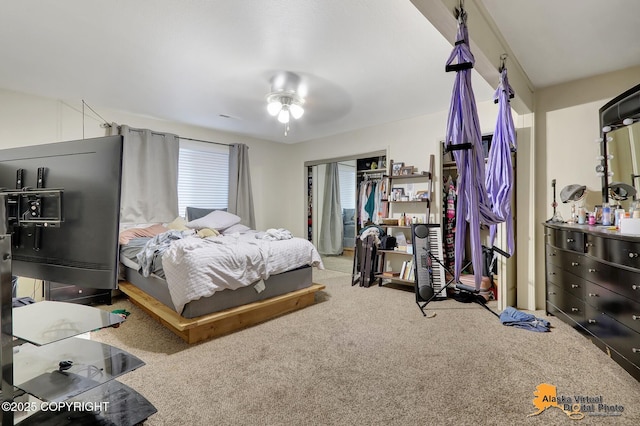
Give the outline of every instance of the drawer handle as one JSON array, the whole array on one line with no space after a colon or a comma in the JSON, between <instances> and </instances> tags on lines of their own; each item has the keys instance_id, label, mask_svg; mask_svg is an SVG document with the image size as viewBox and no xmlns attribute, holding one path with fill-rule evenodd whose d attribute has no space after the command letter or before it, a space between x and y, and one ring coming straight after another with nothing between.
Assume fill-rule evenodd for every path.
<instances>
[{"instance_id":1,"label":"drawer handle","mask_svg":"<svg viewBox=\"0 0 640 426\"><path fill-rule=\"evenodd\" d=\"M589 293L588 296L591 297L598 297L598 294L594 293Z\"/></svg>"},{"instance_id":2,"label":"drawer handle","mask_svg":"<svg viewBox=\"0 0 640 426\"><path fill-rule=\"evenodd\" d=\"M572 288L579 288L580 286L576 284L572 284L571 287Z\"/></svg>"},{"instance_id":3,"label":"drawer handle","mask_svg":"<svg viewBox=\"0 0 640 426\"><path fill-rule=\"evenodd\" d=\"M632 352L635 353L640 353L640 349L636 348L632 348Z\"/></svg>"},{"instance_id":4,"label":"drawer handle","mask_svg":"<svg viewBox=\"0 0 640 426\"><path fill-rule=\"evenodd\" d=\"M597 321L593 319L588 319L588 323L591 324L595 324Z\"/></svg>"},{"instance_id":5,"label":"drawer handle","mask_svg":"<svg viewBox=\"0 0 640 426\"><path fill-rule=\"evenodd\" d=\"M552 291L548 292L549 295L555 295L556 293Z\"/></svg>"},{"instance_id":6,"label":"drawer handle","mask_svg":"<svg viewBox=\"0 0 640 426\"><path fill-rule=\"evenodd\" d=\"M640 316L636 315L632 315L632 319L635 320L640 320Z\"/></svg>"},{"instance_id":7,"label":"drawer handle","mask_svg":"<svg viewBox=\"0 0 640 426\"><path fill-rule=\"evenodd\" d=\"M588 272L592 273L596 272L596 269L592 268L590 268L589 267Z\"/></svg>"},{"instance_id":8,"label":"drawer handle","mask_svg":"<svg viewBox=\"0 0 640 426\"><path fill-rule=\"evenodd\" d=\"M567 238L567 242L570 243L575 241L575 240L571 238Z\"/></svg>"},{"instance_id":9,"label":"drawer handle","mask_svg":"<svg viewBox=\"0 0 640 426\"><path fill-rule=\"evenodd\" d=\"M556 256L556 253L554 252L549 254L551 255L549 256Z\"/></svg>"},{"instance_id":10,"label":"drawer handle","mask_svg":"<svg viewBox=\"0 0 640 426\"><path fill-rule=\"evenodd\" d=\"M573 312L578 312L579 310L578 308L572 307L571 310Z\"/></svg>"},{"instance_id":11,"label":"drawer handle","mask_svg":"<svg viewBox=\"0 0 640 426\"><path fill-rule=\"evenodd\" d=\"M579 266L579 263L577 262L571 262L571 266Z\"/></svg>"},{"instance_id":12,"label":"drawer handle","mask_svg":"<svg viewBox=\"0 0 640 426\"><path fill-rule=\"evenodd\" d=\"M584 245L586 245L586 247L592 247L595 245L592 243L588 242Z\"/></svg>"},{"instance_id":13,"label":"drawer handle","mask_svg":"<svg viewBox=\"0 0 640 426\"><path fill-rule=\"evenodd\" d=\"M632 258L636 258L638 257L638 253L633 252L629 252L629 257Z\"/></svg>"},{"instance_id":14,"label":"drawer handle","mask_svg":"<svg viewBox=\"0 0 640 426\"><path fill-rule=\"evenodd\" d=\"M632 289L634 290L638 290L636 289L640 288L640 286L636 285L632 285Z\"/></svg>"}]
</instances>

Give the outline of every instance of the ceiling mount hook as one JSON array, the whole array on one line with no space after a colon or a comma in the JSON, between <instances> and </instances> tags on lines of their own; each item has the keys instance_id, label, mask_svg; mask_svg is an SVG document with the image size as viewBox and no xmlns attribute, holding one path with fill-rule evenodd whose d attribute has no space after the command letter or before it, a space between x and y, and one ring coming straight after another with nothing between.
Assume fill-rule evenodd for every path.
<instances>
[{"instance_id":1,"label":"ceiling mount hook","mask_svg":"<svg viewBox=\"0 0 640 426\"><path fill-rule=\"evenodd\" d=\"M459 5L458 7L454 9L454 14L456 18L460 23L464 23L465 20L466 22L466 12L464 6L464 0L459 0Z\"/></svg>"},{"instance_id":2,"label":"ceiling mount hook","mask_svg":"<svg viewBox=\"0 0 640 426\"><path fill-rule=\"evenodd\" d=\"M500 55L500 64L499 71L502 72L505 68L506 64L506 60L508 57L509 56L505 53L504 53Z\"/></svg>"}]
</instances>

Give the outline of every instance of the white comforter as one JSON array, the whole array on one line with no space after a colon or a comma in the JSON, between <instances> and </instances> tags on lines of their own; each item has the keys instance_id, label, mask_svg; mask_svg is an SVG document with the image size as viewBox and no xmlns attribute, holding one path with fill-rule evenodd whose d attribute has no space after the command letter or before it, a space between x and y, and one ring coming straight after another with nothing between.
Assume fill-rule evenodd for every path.
<instances>
[{"instance_id":1,"label":"white comforter","mask_svg":"<svg viewBox=\"0 0 640 426\"><path fill-rule=\"evenodd\" d=\"M216 292L226 289L236 289L268 278L272 275L307 265L322 267L321 257L313 245L307 240L299 238L272 241L256 238L256 232L206 238L188 237L172 242L161 258L172 300L177 312L181 313L184 307L188 302L212 295Z\"/></svg>"}]
</instances>

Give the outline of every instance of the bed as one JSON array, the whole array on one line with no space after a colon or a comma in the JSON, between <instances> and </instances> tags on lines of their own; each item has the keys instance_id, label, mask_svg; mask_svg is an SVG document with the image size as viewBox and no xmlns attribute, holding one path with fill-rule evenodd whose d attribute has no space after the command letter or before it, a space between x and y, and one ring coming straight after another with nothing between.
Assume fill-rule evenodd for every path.
<instances>
[{"instance_id":1,"label":"bed","mask_svg":"<svg viewBox=\"0 0 640 426\"><path fill-rule=\"evenodd\" d=\"M188 222L179 218L171 224L155 224L150 226L130 228L120 233L121 280L118 287L130 300L187 342L192 343L231 332L310 305L315 302L315 293L325 288L312 282L312 270L314 266L323 268L320 256L313 245L306 240L294 237L285 229L275 229L259 232L240 225L238 216L218 210Z\"/></svg>"}]
</instances>

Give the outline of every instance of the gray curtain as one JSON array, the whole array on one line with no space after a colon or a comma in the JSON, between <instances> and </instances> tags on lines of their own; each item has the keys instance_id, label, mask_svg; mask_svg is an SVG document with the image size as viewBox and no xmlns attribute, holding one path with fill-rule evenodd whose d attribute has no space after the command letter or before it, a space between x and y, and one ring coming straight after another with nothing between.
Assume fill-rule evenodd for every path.
<instances>
[{"instance_id":1,"label":"gray curtain","mask_svg":"<svg viewBox=\"0 0 640 426\"><path fill-rule=\"evenodd\" d=\"M176 135L156 132L146 129L137 129L124 125L112 125L110 133L123 135L123 163L121 209L121 215L120 222L125 223L153 223L172 222L178 215L178 195L177 191L178 173L179 141Z\"/></svg>"},{"instance_id":2,"label":"gray curtain","mask_svg":"<svg viewBox=\"0 0 640 426\"><path fill-rule=\"evenodd\" d=\"M242 218L241 223L253 229L256 228L251 183L248 149L248 146L244 144L231 144L229 150L229 176L228 211Z\"/></svg>"},{"instance_id":3,"label":"gray curtain","mask_svg":"<svg viewBox=\"0 0 640 426\"><path fill-rule=\"evenodd\" d=\"M321 230L318 243L318 249L319 253L327 255L340 255L343 251L343 229L342 208L340 202L339 173L337 163L327 163L324 191L324 197L322 209Z\"/></svg>"}]
</instances>

